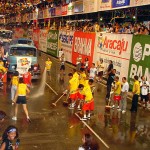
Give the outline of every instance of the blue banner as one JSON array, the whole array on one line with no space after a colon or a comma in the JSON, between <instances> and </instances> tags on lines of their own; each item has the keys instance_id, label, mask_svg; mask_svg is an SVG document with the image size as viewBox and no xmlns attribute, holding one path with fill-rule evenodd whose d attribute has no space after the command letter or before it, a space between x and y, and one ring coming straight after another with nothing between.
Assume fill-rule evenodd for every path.
<instances>
[{"instance_id":1,"label":"blue banner","mask_svg":"<svg viewBox=\"0 0 150 150\"><path fill-rule=\"evenodd\" d=\"M130 0L112 0L112 8L121 7L130 5Z\"/></svg>"}]
</instances>

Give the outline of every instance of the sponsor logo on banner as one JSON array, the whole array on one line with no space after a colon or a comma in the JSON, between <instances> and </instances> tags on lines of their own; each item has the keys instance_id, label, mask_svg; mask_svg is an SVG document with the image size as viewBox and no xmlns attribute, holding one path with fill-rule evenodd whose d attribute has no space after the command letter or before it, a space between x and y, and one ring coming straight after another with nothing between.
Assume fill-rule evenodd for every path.
<instances>
[{"instance_id":1,"label":"sponsor logo on banner","mask_svg":"<svg viewBox=\"0 0 150 150\"><path fill-rule=\"evenodd\" d=\"M112 2L112 6L113 8L126 6L130 5L130 0L113 0Z\"/></svg>"},{"instance_id":2,"label":"sponsor logo on banner","mask_svg":"<svg viewBox=\"0 0 150 150\"><path fill-rule=\"evenodd\" d=\"M52 54L50 55L57 56L58 54L58 39L59 31L57 30L50 30L47 37L47 53Z\"/></svg>"},{"instance_id":3,"label":"sponsor logo on banner","mask_svg":"<svg viewBox=\"0 0 150 150\"><path fill-rule=\"evenodd\" d=\"M67 15L72 15L74 12L74 7L75 3L73 2L72 2L68 4L68 10Z\"/></svg>"},{"instance_id":4,"label":"sponsor logo on banner","mask_svg":"<svg viewBox=\"0 0 150 150\"><path fill-rule=\"evenodd\" d=\"M117 75L120 77L126 76L125 77L129 76L128 75L128 73L127 69L129 66L129 62L131 50L132 35L125 34L123 35L117 34L101 33L97 33L96 38L94 58L95 64L98 60L103 59L105 67L105 69L107 69L109 61L110 60L114 61L113 62L114 67L117 71Z\"/></svg>"},{"instance_id":5,"label":"sponsor logo on banner","mask_svg":"<svg viewBox=\"0 0 150 150\"><path fill-rule=\"evenodd\" d=\"M23 74L28 71L29 68L31 68L31 58L29 57L17 57L17 66L16 70L20 73L18 74Z\"/></svg>"},{"instance_id":6,"label":"sponsor logo on banner","mask_svg":"<svg viewBox=\"0 0 150 150\"><path fill-rule=\"evenodd\" d=\"M45 52L47 51L47 32L48 34L47 30L40 30L39 37L39 48L38 49Z\"/></svg>"},{"instance_id":7,"label":"sponsor logo on banner","mask_svg":"<svg viewBox=\"0 0 150 150\"><path fill-rule=\"evenodd\" d=\"M61 16L61 7L56 7L55 13L56 11L56 16Z\"/></svg>"},{"instance_id":8,"label":"sponsor logo on banner","mask_svg":"<svg viewBox=\"0 0 150 150\"><path fill-rule=\"evenodd\" d=\"M143 76L143 74L150 83L150 58L149 60L150 56L150 42L149 40L150 36L141 35L137 35L133 37L132 47L132 51L131 55L129 71L129 82L131 87L133 84L133 80L135 75L136 75L140 78L138 79L141 80L141 76Z\"/></svg>"},{"instance_id":9,"label":"sponsor logo on banner","mask_svg":"<svg viewBox=\"0 0 150 150\"><path fill-rule=\"evenodd\" d=\"M70 31L63 30L59 31L59 51L61 48L65 56L66 61L70 62L71 64L72 62L72 47L73 43L74 31Z\"/></svg>"},{"instance_id":10,"label":"sponsor logo on banner","mask_svg":"<svg viewBox=\"0 0 150 150\"><path fill-rule=\"evenodd\" d=\"M83 1L84 8L84 12L89 13L89 12L93 12L97 11L97 0L85 0L87 1Z\"/></svg>"},{"instance_id":11,"label":"sponsor logo on banner","mask_svg":"<svg viewBox=\"0 0 150 150\"><path fill-rule=\"evenodd\" d=\"M99 5L99 9L97 9L101 11L104 10L110 10L111 9L112 1L113 0L99 0L98 7Z\"/></svg>"},{"instance_id":12,"label":"sponsor logo on banner","mask_svg":"<svg viewBox=\"0 0 150 150\"><path fill-rule=\"evenodd\" d=\"M95 42L95 33L89 33L79 32L75 32L74 34L73 47L72 62L74 64L76 64L76 61L79 56L83 57L82 58L83 61L86 58L88 58L91 66L92 63L93 61L94 46Z\"/></svg>"}]
</instances>

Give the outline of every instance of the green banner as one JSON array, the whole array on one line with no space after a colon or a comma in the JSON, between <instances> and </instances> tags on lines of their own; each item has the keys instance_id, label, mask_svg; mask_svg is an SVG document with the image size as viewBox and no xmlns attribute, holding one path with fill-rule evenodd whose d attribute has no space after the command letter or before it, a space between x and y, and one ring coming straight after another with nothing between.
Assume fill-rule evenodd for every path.
<instances>
[{"instance_id":1,"label":"green banner","mask_svg":"<svg viewBox=\"0 0 150 150\"><path fill-rule=\"evenodd\" d=\"M59 31L57 30L50 30L47 37L47 53L57 57L58 53L58 41Z\"/></svg>"},{"instance_id":2,"label":"green banner","mask_svg":"<svg viewBox=\"0 0 150 150\"><path fill-rule=\"evenodd\" d=\"M128 80L129 80L130 88L132 88L133 82L134 81L133 79L136 74L139 78L139 81L141 81L141 76L143 76L143 74L150 83L150 36L148 35L136 35L134 36L133 37L131 53L129 69Z\"/></svg>"}]
</instances>

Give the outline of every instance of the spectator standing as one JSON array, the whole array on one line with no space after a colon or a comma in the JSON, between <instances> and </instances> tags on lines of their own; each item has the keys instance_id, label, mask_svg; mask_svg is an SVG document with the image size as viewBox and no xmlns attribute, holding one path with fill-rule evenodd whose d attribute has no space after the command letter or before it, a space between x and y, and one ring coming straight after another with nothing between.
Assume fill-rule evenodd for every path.
<instances>
[{"instance_id":1,"label":"spectator standing","mask_svg":"<svg viewBox=\"0 0 150 150\"><path fill-rule=\"evenodd\" d=\"M97 66L98 78L98 82L102 80L103 77L104 67L103 59L100 59L100 63L98 60Z\"/></svg>"},{"instance_id":2,"label":"spectator standing","mask_svg":"<svg viewBox=\"0 0 150 150\"><path fill-rule=\"evenodd\" d=\"M141 92L141 104L143 107L143 108L147 107L148 97L149 84L148 80L147 82L144 76L142 76L141 79L143 81L140 82ZM145 99L145 103L144 105L144 101Z\"/></svg>"},{"instance_id":3,"label":"spectator standing","mask_svg":"<svg viewBox=\"0 0 150 150\"><path fill-rule=\"evenodd\" d=\"M108 74L107 85L107 90L106 99L107 101L110 97L110 94L113 81L114 83L115 72L116 74L116 69L115 69L111 70L112 71Z\"/></svg>"},{"instance_id":4,"label":"spectator standing","mask_svg":"<svg viewBox=\"0 0 150 150\"><path fill-rule=\"evenodd\" d=\"M108 76L110 72L111 73L113 69L113 63L111 59L109 62L109 64L107 70L107 74Z\"/></svg>"},{"instance_id":5,"label":"spectator standing","mask_svg":"<svg viewBox=\"0 0 150 150\"><path fill-rule=\"evenodd\" d=\"M95 63L92 63L92 65L90 69L89 75L89 79L93 79L94 81L97 71L97 70L95 66Z\"/></svg>"},{"instance_id":6,"label":"spectator standing","mask_svg":"<svg viewBox=\"0 0 150 150\"><path fill-rule=\"evenodd\" d=\"M137 112L138 102L138 100L140 92L140 84L138 80L138 76L134 76L134 82L132 91L133 95L132 100L132 105L130 111L133 112Z\"/></svg>"},{"instance_id":7,"label":"spectator standing","mask_svg":"<svg viewBox=\"0 0 150 150\"><path fill-rule=\"evenodd\" d=\"M30 69L29 67L28 72L24 73L23 76L23 80L24 82L27 86L29 89L31 86L31 76L32 78L31 73L31 67Z\"/></svg>"},{"instance_id":8,"label":"spectator standing","mask_svg":"<svg viewBox=\"0 0 150 150\"><path fill-rule=\"evenodd\" d=\"M123 85L121 91L121 110L123 114L126 113L127 101L127 97L129 89L129 85L127 81L126 77L123 77L122 79Z\"/></svg>"}]
</instances>

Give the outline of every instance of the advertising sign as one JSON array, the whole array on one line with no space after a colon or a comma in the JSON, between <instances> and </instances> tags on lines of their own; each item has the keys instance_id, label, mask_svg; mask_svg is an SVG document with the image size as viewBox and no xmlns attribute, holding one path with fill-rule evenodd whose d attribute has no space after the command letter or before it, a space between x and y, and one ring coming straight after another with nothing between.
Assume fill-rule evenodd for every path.
<instances>
[{"instance_id":1,"label":"advertising sign","mask_svg":"<svg viewBox=\"0 0 150 150\"><path fill-rule=\"evenodd\" d=\"M130 4L130 0L112 0L112 8L122 7L126 6L129 6Z\"/></svg>"},{"instance_id":2,"label":"advertising sign","mask_svg":"<svg viewBox=\"0 0 150 150\"><path fill-rule=\"evenodd\" d=\"M75 4L74 12L77 13L83 12L83 0L78 0L80 1L76 1Z\"/></svg>"},{"instance_id":3,"label":"advertising sign","mask_svg":"<svg viewBox=\"0 0 150 150\"><path fill-rule=\"evenodd\" d=\"M67 15L71 15L74 14L74 7L75 3L73 2L72 2L68 4L68 10Z\"/></svg>"},{"instance_id":4,"label":"advertising sign","mask_svg":"<svg viewBox=\"0 0 150 150\"><path fill-rule=\"evenodd\" d=\"M39 11L38 12L38 19L43 19L43 11L41 10Z\"/></svg>"},{"instance_id":5,"label":"advertising sign","mask_svg":"<svg viewBox=\"0 0 150 150\"><path fill-rule=\"evenodd\" d=\"M56 16L61 16L61 7L56 7L55 14L56 12Z\"/></svg>"},{"instance_id":6,"label":"advertising sign","mask_svg":"<svg viewBox=\"0 0 150 150\"><path fill-rule=\"evenodd\" d=\"M48 9L44 9L43 12L43 17L45 18L49 18L50 17L49 12L49 10Z\"/></svg>"},{"instance_id":7,"label":"advertising sign","mask_svg":"<svg viewBox=\"0 0 150 150\"><path fill-rule=\"evenodd\" d=\"M99 0L98 7L99 5L99 11L108 10L112 9L111 8L112 2L112 0Z\"/></svg>"},{"instance_id":8,"label":"advertising sign","mask_svg":"<svg viewBox=\"0 0 150 150\"><path fill-rule=\"evenodd\" d=\"M94 46L95 42L95 33L90 33L80 32L76 32L74 33L73 46L72 59L72 63L75 64L76 64L77 59L79 56L82 57L82 60L86 60L84 59L87 58L89 59L89 63L90 67L93 61Z\"/></svg>"},{"instance_id":9,"label":"advertising sign","mask_svg":"<svg viewBox=\"0 0 150 150\"><path fill-rule=\"evenodd\" d=\"M62 15L67 15L68 9L68 5L63 5L62 8Z\"/></svg>"},{"instance_id":10,"label":"advertising sign","mask_svg":"<svg viewBox=\"0 0 150 150\"><path fill-rule=\"evenodd\" d=\"M20 73L18 74L22 74L21 75L27 72L30 67L31 69L31 60L32 62L31 57L17 57L17 66L16 70Z\"/></svg>"},{"instance_id":11,"label":"advertising sign","mask_svg":"<svg viewBox=\"0 0 150 150\"><path fill-rule=\"evenodd\" d=\"M38 49L45 52L47 51L47 32L48 34L47 30L42 30L41 28L39 35L39 45Z\"/></svg>"},{"instance_id":12,"label":"advertising sign","mask_svg":"<svg viewBox=\"0 0 150 150\"><path fill-rule=\"evenodd\" d=\"M51 12L51 16L55 16L55 11L56 9L55 8L51 8L50 10Z\"/></svg>"},{"instance_id":13,"label":"advertising sign","mask_svg":"<svg viewBox=\"0 0 150 150\"><path fill-rule=\"evenodd\" d=\"M127 77L128 75L128 70L130 57L132 40L132 35L125 34L121 34L97 33L96 38L95 49L94 58L95 64L98 60L103 59L104 65L106 70L107 69L109 62L109 60L111 60L113 61L114 69L116 69L116 73L121 79L123 76Z\"/></svg>"},{"instance_id":14,"label":"advertising sign","mask_svg":"<svg viewBox=\"0 0 150 150\"><path fill-rule=\"evenodd\" d=\"M129 70L129 80L130 88L133 84L133 79L136 74L139 78L139 81L142 75L143 77L143 74L150 83L150 58L149 60L150 56L150 36L144 35L136 35L134 36L133 37L132 47L131 54Z\"/></svg>"},{"instance_id":15,"label":"advertising sign","mask_svg":"<svg viewBox=\"0 0 150 150\"><path fill-rule=\"evenodd\" d=\"M58 41L59 31L57 30L51 30L48 32L47 41L47 53L51 54L52 55L57 57L58 51Z\"/></svg>"},{"instance_id":16,"label":"advertising sign","mask_svg":"<svg viewBox=\"0 0 150 150\"><path fill-rule=\"evenodd\" d=\"M39 44L39 36L40 30L38 29L34 29L33 32L32 40L33 40L36 47L38 50Z\"/></svg>"},{"instance_id":17,"label":"advertising sign","mask_svg":"<svg viewBox=\"0 0 150 150\"><path fill-rule=\"evenodd\" d=\"M150 0L130 0L130 6L135 6L148 5L150 4Z\"/></svg>"},{"instance_id":18,"label":"advertising sign","mask_svg":"<svg viewBox=\"0 0 150 150\"><path fill-rule=\"evenodd\" d=\"M59 50L63 49L61 50L63 51L66 61L67 61L71 63L72 63L72 47L73 43L74 31L60 30L59 33Z\"/></svg>"},{"instance_id":19,"label":"advertising sign","mask_svg":"<svg viewBox=\"0 0 150 150\"><path fill-rule=\"evenodd\" d=\"M83 1L84 11L85 13L96 12L97 10L97 0L85 0L87 1Z\"/></svg>"}]
</instances>

